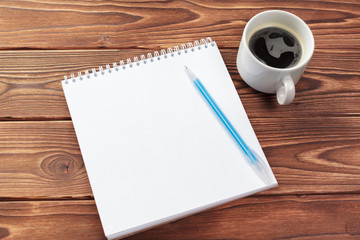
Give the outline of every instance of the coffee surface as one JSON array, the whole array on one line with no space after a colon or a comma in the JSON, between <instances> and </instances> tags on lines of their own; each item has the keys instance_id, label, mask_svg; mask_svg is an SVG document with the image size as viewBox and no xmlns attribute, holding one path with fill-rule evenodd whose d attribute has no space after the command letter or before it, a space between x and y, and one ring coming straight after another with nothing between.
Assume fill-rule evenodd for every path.
<instances>
[{"instance_id":1,"label":"coffee surface","mask_svg":"<svg viewBox=\"0 0 360 240\"><path fill-rule=\"evenodd\" d=\"M251 36L249 44L250 50L257 59L269 66L276 68L286 68L295 66L300 60L302 52L301 46L297 38L295 37L289 32L283 29L275 27L268 27L260 30L256 32Z\"/></svg>"}]
</instances>

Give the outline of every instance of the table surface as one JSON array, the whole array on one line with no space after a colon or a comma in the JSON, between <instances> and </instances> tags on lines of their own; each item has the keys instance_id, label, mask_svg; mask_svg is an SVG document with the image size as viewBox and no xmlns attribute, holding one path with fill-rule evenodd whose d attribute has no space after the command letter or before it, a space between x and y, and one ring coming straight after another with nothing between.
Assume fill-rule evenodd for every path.
<instances>
[{"instance_id":1,"label":"table surface","mask_svg":"<svg viewBox=\"0 0 360 240\"><path fill-rule=\"evenodd\" d=\"M360 64L360 4L359 0L289 1L218 1L214 0L184 1L116 1L24 0L24 1L0 1L0 239L105 239L96 208L60 82L65 74L75 73L110 63L210 36L216 41L255 131L279 183L279 187L129 237L130 240L151 239L295 239L299 240L322 239L360 239ZM239 76L236 67L237 50L245 24L255 14L268 9L288 10L305 20L315 34L316 50L301 80L296 87L296 98L290 106L278 106L274 95L268 95L257 92L246 85Z\"/></svg>"}]
</instances>

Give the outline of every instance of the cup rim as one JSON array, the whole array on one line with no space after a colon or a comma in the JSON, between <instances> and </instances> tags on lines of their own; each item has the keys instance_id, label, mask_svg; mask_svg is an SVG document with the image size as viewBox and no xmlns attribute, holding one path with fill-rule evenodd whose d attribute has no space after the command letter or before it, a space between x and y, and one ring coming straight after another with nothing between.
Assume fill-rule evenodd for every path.
<instances>
[{"instance_id":1,"label":"cup rim","mask_svg":"<svg viewBox=\"0 0 360 240\"><path fill-rule=\"evenodd\" d=\"M312 31L309 27L301 18L294 14L286 11L280 10L268 10L256 14L248 21L243 31L242 39L243 37L244 39L244 43L246 47L246 51L249 51L252 58L266 68L282 72L287 72L290 70L295 70L303 67L307 65L307 64L310 60L314 52L315 46L315 42ZM303 26L309 34L310 38L310 40L312 43L312 48L311 52L301 63L291 67L287 68L277 68L269 66L262 62L258 59L252 54L248 45L246 37L249 26L252 21L256 18L260 16L261 15L268 14L270 13L278 13L285 14L296 19L300 22L299 23L303 25Z\"/></svg>"}]
</instances>

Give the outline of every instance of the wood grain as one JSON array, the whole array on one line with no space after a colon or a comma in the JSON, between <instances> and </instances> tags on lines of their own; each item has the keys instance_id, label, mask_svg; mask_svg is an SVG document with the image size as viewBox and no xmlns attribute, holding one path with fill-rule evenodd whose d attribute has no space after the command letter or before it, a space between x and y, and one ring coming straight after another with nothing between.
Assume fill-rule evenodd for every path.
<instances>
[{"instance_id":1,"label":"wood grain","mask_svg":"<svg viewBox=\"0 0 360 240\"><path fill-rule=\"evenodd\" d=\"M211 210L131 236L126 240L160 240L164 239L183 240L232 239L236 240L245 239L250 240L254 239L258 240L287 239L315 240L320 239L339 240L358 239L360 234L359 228L360 200L359 195L327 195L311 196L303 195L301 196L272 196L250 197L241 199ZM40 201L0 202L0 214L3 220L0 224L0 239L6 240L19 239L39 240L44 239L81 239L96 240L105 239L94 202L85 200L76 201Z\"/></svg>"},{"instance_id":2,"label":"wood grain","mask_svg":"<svg viewBox=\"0 0 360 240\"><path fill-rule=\"evenodd\" d=\"M100 221L94 201L88 201L29 201L7 202L0 202L0 239L4 240L27 239L31 240L52 239L52 240L59 239L106 239L103 232Z\"/></svg>"},{"instance_id":3,"label":"wood grain","mask_svg":"<svg viewBox=\"0 0 360 240\"><path fill-rule=\"evenodd\" d=\"M93 198L84 165L60 83L63 76L168 47L210 36L216 41L259 140L279 182L279 187L130 237L127 240L197 239L202 240L239 239L258 239L335 240L360 239L360 111L360 74L359 70L360 54L360 2L356 0L312 0L285 2L280 0L264 1L171 0L149 1L93 0L81 1L59 0L5 0L0 2L0 205L0 239L10 240L15 239L105 239ZM237 50L245 24L255 14L268 9L279 9L289 11L304 19L314 33L316 50L301 80L297 85L295 101L290 106L279 106L273 95L262 94L251 89L242 81L236 69Z\"/></svg>"},{"instance_id":4,"label":"wood grain","mask_svg":"<svg viewBox=\"0 0 360 240\"><path fill-rule=\"evenodd\" d=\"M1 198L35 198L39 199L56 198L91 198L92 194L73 127L71 122L45 122L0 122L0 165L2 166L0 170L0 194Z\"/></svg>"},{"instance_id":5,"label":"wood grain","mask_svg":"<svg viewBox=\"0 0 360 240\"><path fill-rule=\"evenodd\" d=\"M91 68L136 56L146 53L142 50L67 50L62 51L0 51L0 110L0 120L70 119L70 117L60 82L63 78L63 75L87 70ZM360 59L358 52L341 50L336 53L329 50L316 50L313 57L296 89L297 93L294 103L288 106L279 106L274 95L263 94L250 88L241 79L237 71L236 62L237 52L232 49L221 49L222 54L241 99L250 118L259 117L280 117L347 116L359 116L358 106L360 105L360 74L358 66Z\"/></svg>"},{"instance_id":6,"label":"wood grain","mask_svg":"<svg viewBox=\"0 0 360 240\"><path fill-rule=\"evenodd\" d=\"M360 157L360 117L330 118L319 118L256 118L252 120L252 124L276 177L279 182L279 187L262 193L264 195L338 193L358 193L360 189L360 165L358 161ZM0 175L0 198L5 199L72 199L88 199L92 197L91 191L71 121L37 121L20 122L0 122Z\"/></svg>"},{"instance_id":7,"label":"wood grain","mask_svg":"<svg viewBox=\"0 0 360 240\"><path fill-rule=\"evenodd\" d=\"M161 48L203 37L210 36L220 40L220 46L224 48L234 48L238 47L242 30L249 19L256 14L264 10L279 9L295 13L307 22L316 36L317 48L340 49L346 48L359 49L360 27L359 14L360 10L359 1L317 1L287 2L284 7L283 1L218 1L214 0L186 1L124 1L116 0L100 1L94 0L82 1L55 0L50 2L42 0L29 0L25 1L0 1L0 49L22 49L26 48L45 49L114 48L128 49L143 48L151 49Z\"/></svg>"}]
</instances>

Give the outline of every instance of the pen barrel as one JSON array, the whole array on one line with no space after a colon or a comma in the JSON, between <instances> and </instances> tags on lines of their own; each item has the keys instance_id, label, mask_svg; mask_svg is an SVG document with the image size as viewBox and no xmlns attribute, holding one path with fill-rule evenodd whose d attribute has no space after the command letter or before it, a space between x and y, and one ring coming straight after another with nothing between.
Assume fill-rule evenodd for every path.
<instances>
[{"instance_id":1,"label":"pen barrel","mask_svg":"<svg viewBox=\"0 0 360 240\"><path fill-rule=\"evenodd\" d=\"M204 97L212 108L216 114L228 130L232 136L238 144L252 165L258 161L256 157L252 152L244 141L241 137L237 132L231 123L224 114L204 86L198 78L197 77L194 81L195 84Z\"/></svg>"},{"instance_id":2,"label":"pen barrel","mask_svg":"<svg viewBox=\"0 0 360 240\"><path fill-rule=\"evenodd\" d=\"M267 165L258 154L249 147L237 132L233 126L224 114L211 96L198 78L193 81L195 85L209 104L219 118L235 140L240 147L244 154L244 156L252 168L265 184L271 184L272 180L272 176L268 173L269 169Z\"/></svg>"}]
</instances>

